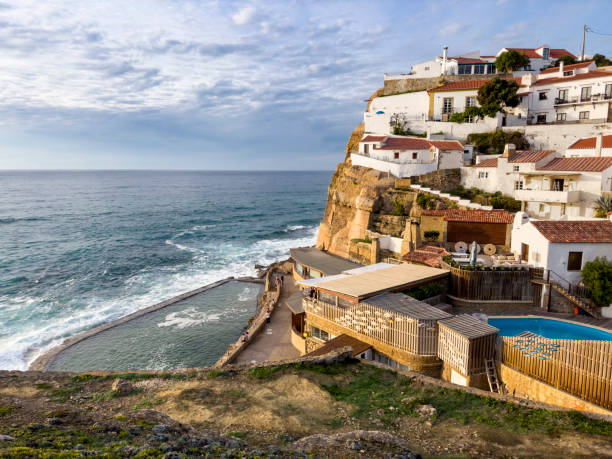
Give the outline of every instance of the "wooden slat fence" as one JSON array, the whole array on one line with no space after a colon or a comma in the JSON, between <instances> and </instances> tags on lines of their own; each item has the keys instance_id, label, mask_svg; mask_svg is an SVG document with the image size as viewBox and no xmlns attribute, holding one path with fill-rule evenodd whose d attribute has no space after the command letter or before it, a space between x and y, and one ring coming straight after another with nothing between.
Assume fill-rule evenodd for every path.
<instances>
[{"instance_id":1,"label":"wooden slat fence","mask_svg":"<svg viewBox=\"0 0 612 459\"><path fill-rule=\"evenodd\" d=\"M460 299L488 301L511 301L534 302L534 293L533 274L530 269L511 271L470 271L443 264L442 268L451 270L449 286L449 294Z\"/></svg>"},{"instance_id":2,"label":"wooden slat fence","mask_svg":"<svg viewBox=\"0 0 612 459\"><path fill-rule=\"evenodd\" d=\"M330 321L385 344L393 346L399 349L423 356L437 356L438 338L438 325L436 320L419 320L365 303L359 303L347 308L339 307L323 301L307 298L303 298L303 306L307 314L312 314Z\"/></svg>"},{"instance_id":3,"label":"wooden slat fence","mask_svg":"<svg viewBox=\"0 0 612 459\"><path fill-rule=\"evenodd\" d=\"M612 409L612 341L592 341L537 338L524 338L516 337L497 337L501 342L501 360L504 364L538 380L590 402L608 409Z\"/></svg>"}]
</instances>

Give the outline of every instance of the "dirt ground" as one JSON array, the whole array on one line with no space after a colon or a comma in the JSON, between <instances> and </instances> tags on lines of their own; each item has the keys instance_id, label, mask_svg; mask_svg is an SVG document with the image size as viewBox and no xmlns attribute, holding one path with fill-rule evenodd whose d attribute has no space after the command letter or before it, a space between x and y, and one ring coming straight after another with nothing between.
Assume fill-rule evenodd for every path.
<instances>
[{"instance_id":1,"label":"dirt ground","mask_svg":"<svg viewBox=\"0 0 612 459\"><path fill-rule=\"evenodd\" d=\"M39 438L33 433L38 429L61 429L66 435L65 446L78 441L98 450L113 441L120 447L146 448L153 441L144 434L161 419L165 424L176 423L191 432L213 432L242 440L254 448L290 447L292 441L317 433L332 434L362 430L385 431L406 440L414 450L425 456L508 457L612 457L612 427L606 423L580 419L569 421L554 412L514 412L512 407L492 405L486 418L478 415L489 402L474 398L450 399L461 395L440 392L434 387L414 384L408 379L355 364L330 371L291 367L224 373L210 371L164 374L133 374L120 376L132 386L127 394L121 395L111 389L115 376L70 376L55 374L6 372L0 373L0 435L10 435L16 440L0 442L0 457L20 446L55 448L53 440ZM431 417L415 414L414 405L424 398L437 408L438 415ZM364 457L364 451L348 450L325 450L316 453L332 457ZM139 426L146 431L140 435L131 434ZM101 430L104 436L100 439L94 435Z\"/></svg>"}]
</instances>

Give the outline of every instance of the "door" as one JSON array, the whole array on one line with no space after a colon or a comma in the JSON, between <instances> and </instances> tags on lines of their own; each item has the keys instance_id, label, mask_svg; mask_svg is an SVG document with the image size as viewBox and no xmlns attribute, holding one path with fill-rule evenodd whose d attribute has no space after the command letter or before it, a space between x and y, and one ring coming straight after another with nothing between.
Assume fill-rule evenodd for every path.
<instances>
[{"instance_id":1,"label":"door","mask_svg":"<svg viewBox=\"0 0 612 459\"><path fill-rule=\"evenodd\" d=\"M564 187L564 179L553 179L552 186L552 191L563 191Z\"/></svg>"},{"instance_id":2,"label":"door","mask_svg":"<svg viewBox=\"0 0 612 459\"><path fill-rule=\"evenodd\" d=\"M528 261L529 255L529 245L527 244L521 243L521 260L526 261Z\"/></svg>"}]
</instances>

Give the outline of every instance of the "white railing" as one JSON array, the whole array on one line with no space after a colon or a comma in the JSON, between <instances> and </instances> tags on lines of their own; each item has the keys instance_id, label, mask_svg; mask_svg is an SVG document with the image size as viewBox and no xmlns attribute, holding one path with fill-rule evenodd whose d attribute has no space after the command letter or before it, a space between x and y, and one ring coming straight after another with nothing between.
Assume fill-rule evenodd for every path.
<instances>
[{"instance_id":1,"label":"white railing","mask_svg":"<svg viewBox=\"0 0 612 459\"><path fill-rule=\"evenodd\" d=\"M397 164L436 164L433 160L429 161L425 160L408 158L406 159L400 159L385 157L380 157L369 154L365 154L360 152L352 152L351 154L373 159L392 163Z\"/></svg>"}]
</instances>

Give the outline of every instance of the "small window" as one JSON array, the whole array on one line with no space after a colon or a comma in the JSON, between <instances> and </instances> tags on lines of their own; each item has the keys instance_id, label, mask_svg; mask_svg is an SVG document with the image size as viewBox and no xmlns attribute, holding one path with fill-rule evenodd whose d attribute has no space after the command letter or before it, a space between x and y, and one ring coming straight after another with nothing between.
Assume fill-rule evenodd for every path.
<instances>
[{"instance_id":1,"label":"small window","mask_svg":"<svg viewBox=\"0 0 612 459\"><path fill-rule=\"evenodd\" d=\"M478 178L488 178L488 172L479 172Z\"/></svg>"},{"instance_id":2,"label":"small window","mask_svg":"<svg viewBox=\"0 0 612 459\"><path fill-rule=\"evenodd\" d=\"M517 190L522 190L523 188L523 181L521 180L514 182L514 189Z\"/></svg>"},{"instance_id":3,"label":"small window","mask_svg":"<svg viewBox=\"0 0 612 459\"><path fill-rule=\"evenodd\" d=\"M543 60L548 60L549 58L550 53L550 49L548 48L543 48L543 52L542 56Z\"/></svg>"},{"instance_id":4,"label":"small window","mask_svg":"<svg viewBox=\"0 0 612 459\"><path fill-rule=\"evenodd\" d=\"M537 123L546 123L546 114L540 114L538 115L537 116Z\"/></svg>"},{"instance_id":5,"label":"small window","mask_svg":"<svg viewBox=\"0 0 612 459\"><path fill-rule=\"evenodd\" d=\"M575 73L574 72L573 70L565 70L567 71L563 72L563 76L571 76Z\"/></svg>"},{"instance_id":6,"label":"small window","mask_svg":"<svg viewBox=\"0 0 612 459\"><path fill-rule=\"evenodd\" d=\"M579 112L579 119L581 120L585 120L590 118L590 112L588 111L583 111Z\"/></svg>"},{"instance_id":7,"label":"small window","mask_svg":"<svg viewBox=\"0 0 612 459\"><path fill-rule=\"evenodd\" d=\"M426 71L430 70L430 67L426 66L427 67L424 67L425 72Z\"/></svg>"},{"instance_id":8,"label":"small window","mask_svg":"<svg viewBox=\"0 0 612 459\"><path fill-rule=\"evenodd\" d=\"M466 98L466 102L465 104L466 108L470 107L475 106L475 97L473 96L469 96L467 97Z\"/></svg>"},{"instance_id":9,"label":"small window","mask_svg":"<svg viewBox=\"0 0 612 459\"><path fill-rule=\"evenodd\" d=\"M591 97L591 86L586 86L588 87L583 87L581 90L581 101L590 101Z\"/></svg>"},{"instance_id":10,"label":"small window","mask_svg":"<svg viewBox=\"0 0 612 459\"><path fill-rule=\"evenodd\" d=\"M519 172L520 167L518 165L514 165L516 166L513 166L513 171L515 172Z\"/></svg>"},{"instance_id":11,"label":"small window","mask_svg":"<svg viewBox=\"0 0 612 459\"><path fill-rule=\"evenodd\" d=\"M412 159L416 160L418 158L418 154L417 152L413 152L412 155Z\"/></svg>"},{"instance_id":12,"label":"small window","mask_svg":"<svg viewBox=\"0 0 612 459\"><path fill-rule=\"evenodd\" d=\"M539 100L547 100L547 92L545 91L541 91L543 92L539 92Z\"/></svg>"},{"instance_id":13,"label":"small window","mask_svg":"<svg viewBox=\"0 0 612 459\"><path fill-rule=\"evenodd\" d=\"M608 99L612 98L612 84L606 84L605 89L604 96L607 100Z\"/></svg>"},{"instance_id":14,"label":"small window","mask_svg":"<svg viewBox=\"0 0 612 459\"><path fill-rule=\"evenodd\" d=\"M581 270L582 262L582 257L583 253L581 252L569 252L568 259L567 270L570 271L579 271Z\"/></svg>"},{"instance_id":15,"label":"small window","mask_svg":"<svg viewBox=\"0 0 612 459\"><path fill-rule=\"evenodd\" d=\"M539 206L539 213L540 215L545 213L546 208L545 204L542 204L542 202Z\"/></svg>"},{"instance_id":16,"label":"small window","mask_svg":"<svg viewBox=\"0 0 612 459\"><path fill-rule=\"evenodd\" d=\"M364 144L364 152L367 156L369 153L369 144Z\"/></svg>"},{"instance_id":17,"label":"small window","mask_svg":"<svg viewBox=\"0 0 612 459\"><path fill-rule=\"evenodd\" d=\"M329 333L316 327L311 327L311 336L315 338L319 339L323 341L327 341L331 338L330 337Z\"/></svg>"},{"instance_id":18,"label":"small window","mask_svg":"<svg viewBox=\"0 0 612 459\"><path fill-rule=\"evenodd\" d=\"M566 113L557 113L556 118L557 121L566 121Z\"/></svg>"},{"instance_id":19,"label":"small window","mask_svg":"<svg viewBox=\"0 0 612 459\"><path fill-rule=\"evenodd\" d=\"M399 159L399 152L394 152L394 159Z\"/></svg>"}]
</instances>

